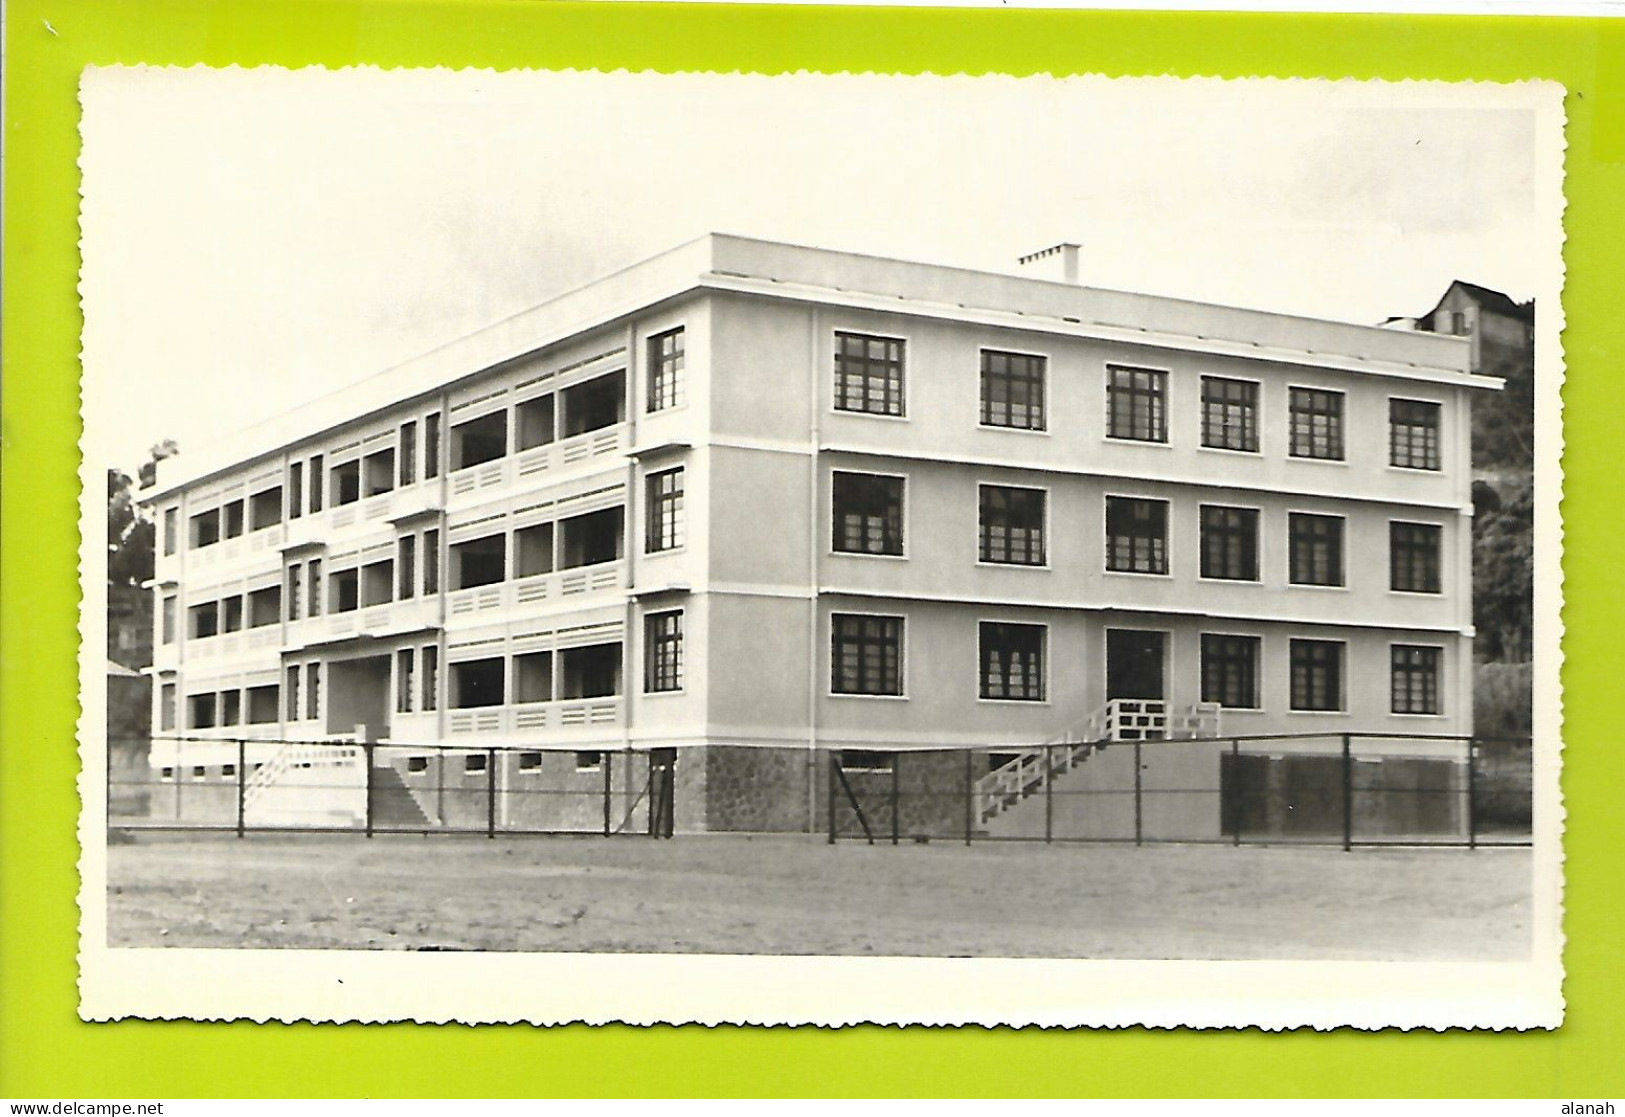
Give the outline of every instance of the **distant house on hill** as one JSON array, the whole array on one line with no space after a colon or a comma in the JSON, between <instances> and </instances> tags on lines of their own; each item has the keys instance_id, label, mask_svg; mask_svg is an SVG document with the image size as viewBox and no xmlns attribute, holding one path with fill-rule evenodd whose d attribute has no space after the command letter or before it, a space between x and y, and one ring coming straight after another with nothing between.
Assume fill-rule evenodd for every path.
<instances>
[{"instance_id":1,"label":"distant house on hill","mask_svg":"<svg viewBox=\"0 0 1625 1117\"><path fill-rule=\"evenodd\" d=\"M1434 307L1422 316L1390 318L1382 324L1390 328L1411 329L1468 338L1471 343L1471 366L1475 372L1509 364L1532 363L1535 310L1534 300L1518 304L1501 292L1458 280L1452 282Z\"/></svg>"}]
</instances>

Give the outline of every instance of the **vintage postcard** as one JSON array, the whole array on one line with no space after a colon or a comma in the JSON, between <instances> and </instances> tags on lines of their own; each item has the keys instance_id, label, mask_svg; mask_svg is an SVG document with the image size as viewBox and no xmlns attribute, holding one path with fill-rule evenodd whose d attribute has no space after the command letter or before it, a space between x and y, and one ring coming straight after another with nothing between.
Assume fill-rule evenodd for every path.
<instances>
[{"instance_id":1,"label":"vintage postcard","mask_svg":"<svg viewBox=\"0 0 1625 1117\"><path fill-rule=\"evenodd\" d=\"M135 68L83 73L82 1016L197 1019L1530 1028L1561 1022L1560 574L1563 89L1555 84L392 70Z\"/></svg>"}]
</instances>

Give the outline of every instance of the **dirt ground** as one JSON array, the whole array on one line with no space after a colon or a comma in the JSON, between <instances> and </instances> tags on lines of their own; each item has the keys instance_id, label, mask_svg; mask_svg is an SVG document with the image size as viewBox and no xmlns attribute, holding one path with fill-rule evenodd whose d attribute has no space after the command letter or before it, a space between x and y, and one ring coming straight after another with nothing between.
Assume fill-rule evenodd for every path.
<instances>
[{"instance_id":1,"label":"dirt ground","mask_svg":"<svg viewBox=\"0 0 1625 1117\"><path fill-rule=\"evenodd\" d=\"M1529 950L1531 861L1528 850L1355 850L1274 848L979 845L836 846L798 837L692 836L659 842L642 839L483 839L322 836L143 836L109 851L109 945L119 946L258 947L1128 958L1422 959L1517 959Z\"/></svg>"}]
</instances>

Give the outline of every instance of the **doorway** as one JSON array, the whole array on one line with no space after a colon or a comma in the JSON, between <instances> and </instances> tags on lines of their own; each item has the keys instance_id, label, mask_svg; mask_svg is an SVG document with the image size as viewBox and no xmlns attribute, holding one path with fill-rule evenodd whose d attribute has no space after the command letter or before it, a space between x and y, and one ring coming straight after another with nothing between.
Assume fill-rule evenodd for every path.
<instances>
[{"instance_id":1,"label":"doorway","mask_svg":"<svg viewBox=\"0 0 1625 1117\"><path fill-rule=\"evenodd\" d=\"M359 726L365 726L368 740L374 741L389 736L390 658L386 655L335 661L328 663L328 687L326 732L330 734L351 733Z\"/></svg>"},{"instance_id":2,"label":"doorway","mask_svg":"<svg viewBox=\"0 0 1625 1117\"><path fill-rule=\"evenodd\" d=\"M1120 629L1107 629L1106 636L1107 699L1126 699L1161 700L1165 698L1165 657L1167 634L1159 631Z\"/></svg>"}]
</instances>

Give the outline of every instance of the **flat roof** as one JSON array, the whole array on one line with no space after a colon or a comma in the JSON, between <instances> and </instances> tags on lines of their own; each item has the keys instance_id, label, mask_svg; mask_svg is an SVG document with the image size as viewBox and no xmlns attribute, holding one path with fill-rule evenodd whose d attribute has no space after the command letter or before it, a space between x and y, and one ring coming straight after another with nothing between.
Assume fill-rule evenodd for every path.
<instances>
[{"instance_id":1,"label":"flat roof","mask_svg":"<svg viewBox=\"0 0 1625 1117\"><path fill-rule=\"evenodd\" d=\"M899 260L713 233L657 254L249 427L223 441L159 462L157 485L139 496L145 504L369 416L697 290L724 291L1221 355L1497 389L1502 381L1470 373L1466 339L1103 289L1031 277Z\"/></svg>"}]
</instances>

